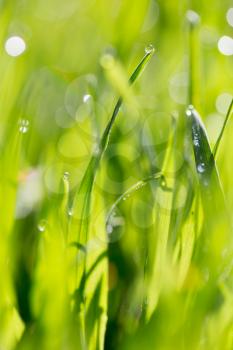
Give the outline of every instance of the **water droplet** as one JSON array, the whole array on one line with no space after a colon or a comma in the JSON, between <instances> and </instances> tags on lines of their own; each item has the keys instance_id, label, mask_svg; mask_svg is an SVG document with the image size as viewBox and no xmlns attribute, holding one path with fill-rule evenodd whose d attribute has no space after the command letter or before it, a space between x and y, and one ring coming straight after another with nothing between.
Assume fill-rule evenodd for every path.
<instances>
[{"instance_id":1,"label":"water droplet","mask_svg":"<svg viewBox=\"0 0 233 350\"><path fill-rule=\"evenodd\" d=\"M193 144L196 146L200 146L199 140L197 136L195 135L194 134Z\"/></svg>"},{"instance_id":2,"label":"water droplet","mask_svg":"<svg viewBox=\"0 0 233 350\"><path fill-rule=\"evenodd\" d=\"M68 216L71 216L69 217L73 216L73 208L69 208L68 211Z\"/></svg>"},{"instance_id":3,"label":"water droplet","mask_svg":"<svg viewBox=\"0 0 233 350\"><path fill-rule=\"evenodd\" d=\"M64 171L63 178L66 182L69 178L70 176L70 173L66 171L65 173Z\"/></svg>"},{"instance_id":4,"label":"water droplet","mask_svg":"<svg viewBox=\"0 0 233 350\"><path fill-rule=\"evenodd\" d=\"M42 219L38 224L38 226L37 226L39 231L42 232L44 232L46 228L47 223L46 220Z\"/></svg>"},{"instance_id":5,"label":"water droplet","mask_svg":"<svg viewBox=\"0 0 233 350\"><path fill-rule=\"evenodd\" d=\"M108 218L107 219L106 225L107 239L108 242L115 242L119 240L122 237L124 229L125 221L123 217L121 216L116 214L116 212L112 212Z\"/></svg>"},{"instance_id":6,"label":"water droplet","mask_svg":"<svg viewBox=\"0 0 233 350\"><path fill-rule=\"evenodd\" d=\"M83 102L85 103L90 102L92 96L89 94L85 94L83 97Z\"/></svg>"},{"instance_id":7,"label":"water droplet","mask_svg":"<svg viewBox=\"0 0 233 350\"><path fill-rule=\"evenodd\" d=\"M145 48L145 52L146 54L150 54L151 53L155 51L153 50L155 50L153 45L151 44L147 45Z\"/></svg>"},{"instance_id":8,"label":"water droplet","mask_svg":"<svg viewBox=\"0 0 233 350\"><path fill-rule=\"evenodd\" d=\"M25 119L23 119L19 121L19 131L22 133L26 133L28 131L29 125L29 121Z\"/></svg>"},{"instance_id":9,"label":"water droplet","mask_svg":"<svg viewBox=\"0 0 233 350\"><path fill-rule=\"evenodd\" d=\"M200 16L196 12L192 10L188 10L186 14L186 17L189 23L193 26L195 26L199 24L200 22Z\"/></svg>"},{"instance_id":10,"label":"water droplet","mask_svg":"<svg viewBox=\"0 0 233 350\"><path fill-rule=\"evenodd\" d=\"M87 115L90 115L91 103L93 99L89 92L90 91L96 91L97 87L97 80L95 76L90 74L80 76L79 78L73 80L68 86L65 95L64 104L65 110L71 118L75 119L79 121L84 120ZM64 117L64 112L63 115Z\"/></svg>"},{"instance_id":11,"label":"water droplet","mask_svg":"<svg viewBox=\"0 0 233 350\"><path fill-rule=\"evenodd\" d=\"M9 56L16 57L21 55L26 49L26 44L24 40L21 37L17 36L13 36L9 38L8 38L5 44L5 50Z\"/></svg>"},{"instance_id":12,"label":"water droplet","mask_svg":"<svg viewBox=\"0 0 233 350\"><path fill-rule=\"evenodd\" d=\"M109 223L106 227L107 233L110 234L111 234L113 230L113 226L110 224Z\"/></svg>"},{"instance_id":13,"label":"water droplet","mask_svg":"<svg viewBox=\"0 0 233 350\"><path fill-rule=\"evenodd\" d=\"M93 155L96 156L100 155L100 148L99 144L95 144L93 148Z\"/></svg>"},{"instance_id":14,"label":"water droplet","mask_svg":"<svg viewBox=\"0 0 233 350\"><path fill-rule=\"evenodd\" d=\"M191 105L189 105L186 111L186 115L189 117L191 117L194 110L194 107Z\"/></svg>"},{"instance_id":15,"label":"water droplet","mask_svg":"<svg viewBox=\"0 0 233 350\"><path fill-rule=\"evenodd\" d=\"M201 163L197 165L197 170L199 173L203 173L205 170L205 164L203 163Z\"/></svg>"}]
</instances>

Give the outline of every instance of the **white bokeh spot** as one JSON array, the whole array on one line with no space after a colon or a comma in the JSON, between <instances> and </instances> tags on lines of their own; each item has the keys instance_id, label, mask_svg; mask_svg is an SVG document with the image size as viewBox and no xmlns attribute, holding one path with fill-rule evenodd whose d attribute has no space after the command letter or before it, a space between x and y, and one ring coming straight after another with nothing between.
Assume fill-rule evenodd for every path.
<instances>
[{"instance_id":1,"label":"white bokeh spot","mask_svg":"<svg viewBox=\"0 0 233 350\"><path fill-rule=\"evenodd\" d=\"M26 44L24 40L21 37L17 36L13 36L9 38L8 38L5 43L5 50L9 56L16 57L21 55L26 49Z\"/></svg>"},{"instance_id":2,"label":"white bokeh spot","mask_svg":"<svg viewBox=\"0 0 233 350\"><path fill-rule=\"evenodd\" d=\"M233 27L233 8L229 8L228 12L227 10L226 18L229 25Z\"/></svg>"},{"instance_id":3,"label":"white bokeh spot","mask_svg":"<svg viewBox=\"0 0 233 350\"><path fill-rule=\"evenodd\" d=\"M218 48L220 52L224 55L228 56L233 55L233 39L231 37L227 36L223 36L219 39L218 44Z\"/></svg>"}]
</instances>

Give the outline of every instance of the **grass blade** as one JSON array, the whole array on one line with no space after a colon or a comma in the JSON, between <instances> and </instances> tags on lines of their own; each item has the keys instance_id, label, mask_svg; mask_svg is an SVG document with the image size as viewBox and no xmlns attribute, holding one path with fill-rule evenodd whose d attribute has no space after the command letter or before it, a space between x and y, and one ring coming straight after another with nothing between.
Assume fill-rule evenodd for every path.
<instances>
[{"instance_id":1,"label":"grass blade","mask_svg":"<svg viewBox=\"0 0 233 350\"><path fill-rule=\"evenodd\" d=\"M104 131L100 141L98 149L94 153L91 158L75 197L72 210L73 214L71 222L68 242L76 242L80 245L85 247L90 238L89 229L91 225L91 216L92 194L94 187L94 182L101 159L107 147L111 130L123 101L123 97L120 97L117 102L112 115ZM75 284L78 290L79 297L76 302L75 309L85 311L78 314L80 319L79 324L84 324L82 335L81 333L82 343L82 348L85 349L88 345L90 349L90 338L86 332L87 318L86 311L90 302L90 298L86 296L88 288L88 283L86 283L86 278L88 275L88 267L92 263L93 255L89 258L88 254L85 254L81 265L76 263ZM107 284L105 275L107 270L106 262L103 261L99 267L99 273L95 273L95 283L97 288L98 282L103 276L101 297L100 297L104 304L107 294ZM138 77L152 56L154 50L150 49L144 56L129 79L129 85L132 85ZM101 335L103 338L103 330L106 322L103 314L102 316ZM100 248L98 253L101 254L102 250L106 249L105 245ZM99 343L103 343L101 339L99 339ZM98 334L96 338L100 337Z\"/></svg>"},{"instance_id":2,"label":"grass blade","mask_svg":"<svg viewBox=\"0 0 233 350\"><path fill-rule=\"evenodd\" d=\"M216 160L217 154L217 153L222 137L229 119L232 111L233 103L233 99L232 99L227 112L223 125L218 138L214 147L213 154L213 155Z\"/></svg>"},{"instance_id":3,"label":"grass blade","mask_svg":"<svg viewBox=\"0 0 233 350\"><path fill-rule=\"evenodd\" d=\"M102 135L98 151L92 157L87 168L82 180L81 184L77 193L74 202L73 207L74 217L78 216L79 221L80 219L80 224L78 236L78 240L81 244L87 241L88 220L90 209L91 194L94 180L101 159L108 144L109 136L115 120L122 104L122 97L117 102L112 115ZM129 84L133 84L140 74L153 54L154 50L153 49L149 52L147 52L131 76L129 80ZM84 238L84 242L80 242L81 238ZM82 199L80 202L80 197Z\"/></svg>"},{"instance_id":4,"label":"grass blade","mask_svg":"<svg viewBox=\"0 0 233 350\"><path fill-rule=\"evenodd\" d=\"M221 183L213 154L211 150L207 135L205 128L197 111L191 106L189 106L186 113L191 125L192 143L194 153L196 169L198 176L201 192L202 204L204 217L203 226L203 231L209 238L211 243L209 247L209 251L215 261L216 266L218 266L218 271L220 271L220 267L222 263L222 259L221 255L224 248L228 247L231 237L232 227L225 201L225 199ZM212 219L214 212L215 220Z\"/></svg>"}]
</instances>

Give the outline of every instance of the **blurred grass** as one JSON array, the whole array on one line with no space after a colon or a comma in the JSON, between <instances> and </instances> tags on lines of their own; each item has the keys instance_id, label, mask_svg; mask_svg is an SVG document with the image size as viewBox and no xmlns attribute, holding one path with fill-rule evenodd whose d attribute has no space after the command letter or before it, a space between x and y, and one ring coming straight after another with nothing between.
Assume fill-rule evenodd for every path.
<instances>
[{"instance_id":1,"label":"blurred grass","mask_svg":"<svg viewBox=\"0 0 233 350\"><path fill-rule=\"evenodd\" d=\"M232 37L232 28L226 20L226 13L233 4L230 0L197 1L107 0L50 0L1 0L0 5L0 104L1 108L0 137L0 349L7 349L153 349L204 349L229 350L233 348L232 220L230 215L233 209L232 148L232 122L230 113L213 168L211 161L232 97L232 56L227 56L218 51L218 40L225 35ZM86 239L78 239L78 214L73 209L74 197L77 202L76 208L82 205L88 193L83 193L83 198L79 197L81 182L93 153L97 154L103 131L119 94L125 99L111 133L110 139L93 185L92 202ZM155 54L134 87L128 87L128 78L142 57L145 49L151 42L155 48ZM18 57L11 57L5 50L6 39L16 35L22 37L26 44L26 51ZM202 127L202 123L192 126L187 122L186 109L191 102L197 109L206 128L206 133ZM143 179L152 179L134 191L134 185ZM195 16L194 10L200 17L199 23L191 23ZM85 272L83 279L79 270L85 262ZM161 174L161 178L153 178L153 174ZM107 216L114 204L114 212ZM85 295L81 292L85 283Z\"/></svg>"}]
</instances>

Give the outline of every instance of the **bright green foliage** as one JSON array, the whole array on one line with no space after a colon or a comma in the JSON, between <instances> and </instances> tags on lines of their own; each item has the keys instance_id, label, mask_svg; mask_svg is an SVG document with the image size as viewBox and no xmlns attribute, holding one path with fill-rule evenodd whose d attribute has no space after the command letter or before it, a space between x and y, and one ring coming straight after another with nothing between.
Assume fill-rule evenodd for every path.
<instances>
[{"instance_id":1,"label":"bright green foliage","mask_svg":"<svg viewBox=\"0 0 233 350\"><path fill-rule=\"evenodd\" d=\"M7 350L105 350L150 350L233 350L233 264L232 213L233 207L232 144L232 2L228 0L198 1L122 0L48 0L1 0L0 5L0 74L0 296L0 349Z\"/></svg>"}]
</instances>

